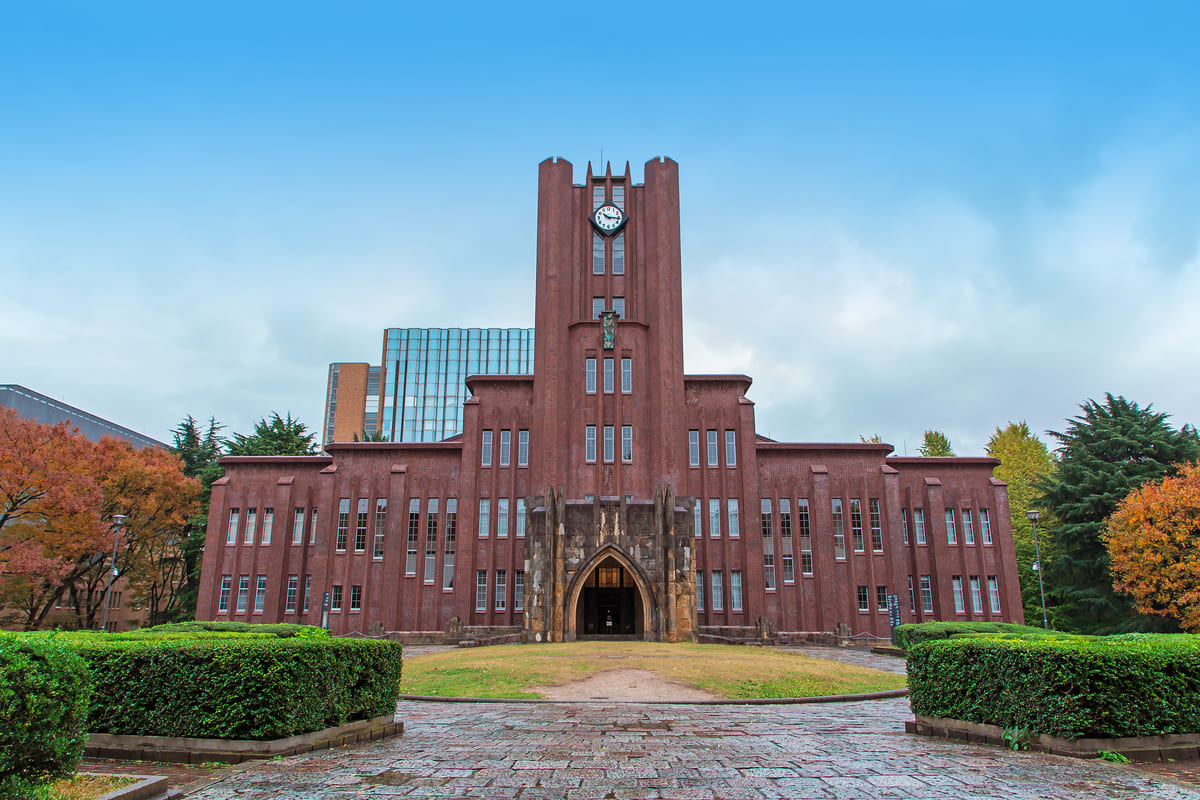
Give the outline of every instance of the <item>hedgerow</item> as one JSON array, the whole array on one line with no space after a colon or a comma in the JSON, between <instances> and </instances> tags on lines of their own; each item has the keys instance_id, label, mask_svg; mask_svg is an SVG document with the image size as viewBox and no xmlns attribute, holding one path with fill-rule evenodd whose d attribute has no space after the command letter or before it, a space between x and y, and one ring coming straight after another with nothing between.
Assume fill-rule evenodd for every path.
<instances>
[{"instance_id":1,"label":"hedgerow","mask_svg":"<svg viewBox=\"0 0 1200 800\"><path fill-rule=\"evenodd\" d=\"M897 644L906 650L914 645L925 641L945 639L966 634L995 634L1063 637L1069 635L1054 631L1047 631L1042 628L1012 623L972 621L935 622L902 624L895 629Z\"/></svg>"},{"instance_id":2,"label":"hedgerow","mask_svg":"<svg viewBox=\"0 0 1200 800\"><path fill-rule=\"evenodd\" d=\"M908 673L911 708L917 714L979 722L1067 738L1144 736L1200 732L1200 636L1131 634L1097 639L1044 637L1027 639L967 638L922 642L908 650Z\"/></svg>"}]
</instances>

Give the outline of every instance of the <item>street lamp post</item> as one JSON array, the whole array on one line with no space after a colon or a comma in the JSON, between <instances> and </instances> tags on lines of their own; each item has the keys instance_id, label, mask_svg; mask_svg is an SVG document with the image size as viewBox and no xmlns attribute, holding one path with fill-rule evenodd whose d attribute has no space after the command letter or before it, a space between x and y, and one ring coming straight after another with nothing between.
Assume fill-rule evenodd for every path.
<instances>
[{"instance_id":1,"label":"street lamp post","mask_svg":"<svg viewBox=\"0 0 1200 800\"><path fill-rule=\"evenodd\" d=\"M1041 603L1043 614L1043 628L1048 630L1048 623L1042 575L1042 565L1040 561L1040 550L1038 542L1036 523L1039 515L1038 511L1034 509L1028 509L1026 514L1033 527L1033 533L1035 544L1035 568L1038 574Z\"/></svg>"},{"instance_id":2,"label":"street lamp post","mask_svg":"<svg viewBox=\"0 0 1200 800\"><path fill-rule=\"evenodd\" d=\"M110 595L113 584L119 573L116 564L119 542L120 532L127 518L126 515L118 514L113 515L114 542L113 555L110 579L103 598L104 608L102 619L102 630L107 630L107 620L110 601Z\"/></svg>"}]
</instances>

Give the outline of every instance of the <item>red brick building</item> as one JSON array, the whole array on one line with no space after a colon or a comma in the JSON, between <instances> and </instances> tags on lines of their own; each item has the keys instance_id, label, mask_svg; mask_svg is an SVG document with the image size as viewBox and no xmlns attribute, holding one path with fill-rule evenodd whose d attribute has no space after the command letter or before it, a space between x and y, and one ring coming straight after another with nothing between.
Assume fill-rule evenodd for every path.
<instances>
[{"instance_id":1,"label":"red brick building","mask_svg":"<svg viewBox=\"0 0 1200 800\"><path fill-rule=\"evenodd\" d=\"M993 458L893 458L889 444L797 444L776 442L756 434L750 378L742 375L684 375L678 169L669 158L646 163L643 184L632 184L630 173L593 175L574 185L571 163L548 158L539 169L534 373L529 375L469 377L462 435L437 443L334 443L316 458L227 457L226 476L214 485L197 617L325 624L335 633L398 631L417 638L450 638L521 632L529 642L608 634L674 642L708 634L744 639L817 632L888 634L887 595L897 595L903 621L962 619L1023 621L1004 483L992 478Z\"/></svg>"}]
</instances>

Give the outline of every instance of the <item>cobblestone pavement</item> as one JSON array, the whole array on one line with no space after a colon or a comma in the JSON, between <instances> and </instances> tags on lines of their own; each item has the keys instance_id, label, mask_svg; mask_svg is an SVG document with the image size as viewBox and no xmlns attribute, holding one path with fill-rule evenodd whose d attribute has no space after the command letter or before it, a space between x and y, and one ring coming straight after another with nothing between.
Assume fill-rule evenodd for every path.
<instances>
[{"instance_id":1,"label":"cobblestone pavement","mask_svg":"<svg viewBox=\"0 0 1200 800\"><path fill-rule=\"evenodd\" d=\"M927 739L904 734L903 721L910 716L906 698L881 701L780 706L613 705L577 703L536 704L400 702L397 713L407 726L403 736L368 745L237 767L190 796L196 800L278 798L591 798L1013 798L1093 799L1100 798L1200 799L1198 790L1114 765Z\"/></svg>"}]
</instances>

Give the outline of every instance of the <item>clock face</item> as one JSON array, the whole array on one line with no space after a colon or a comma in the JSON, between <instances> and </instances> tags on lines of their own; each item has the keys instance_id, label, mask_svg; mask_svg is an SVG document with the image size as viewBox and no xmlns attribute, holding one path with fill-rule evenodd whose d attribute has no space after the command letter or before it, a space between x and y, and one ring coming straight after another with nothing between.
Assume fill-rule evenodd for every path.
<instances>
[{"instance_id":1,"label":"clock face","mask_svg":"<svg viewBox=\"0 0 1200 800\"><path fill-rule=\"evenodd\" d=\"M610 235L617 231L626 221L626 214L619 208L609 202L596 209L591 218L594 225L603 233Z\"/></svg>"}]
</instances>

